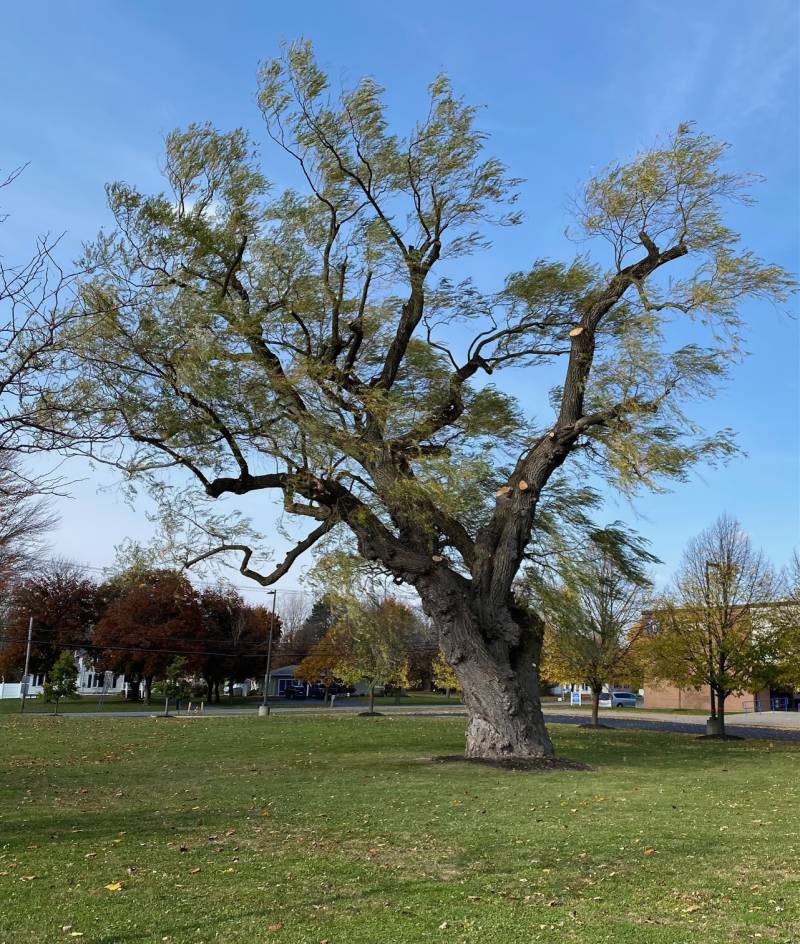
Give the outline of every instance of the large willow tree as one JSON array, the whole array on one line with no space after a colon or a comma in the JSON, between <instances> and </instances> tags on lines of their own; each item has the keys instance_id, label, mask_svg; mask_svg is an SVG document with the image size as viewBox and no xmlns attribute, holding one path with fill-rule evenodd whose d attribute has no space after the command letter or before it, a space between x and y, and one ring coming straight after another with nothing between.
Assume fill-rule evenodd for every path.
<instances>
[{"instance_id":1,"label":"large willow tree","mask_svg":"<svg viewBox=\"0 0 800 944\"><path fill-rule=\"evenodd\" d=\"M738 351L739 302L750 296L779 297L790 287L786 274L742 249L722 218L725 200L745 200L749 179L723 170L724 146L686 127L645 153L592 179L576 203L576 225L587 252L567 263L537 260L490 293L465 275L491 249L486 235L492 225L517 223L515 182L499 161L484 154L485 136L475 127L476 109L460 100L444 77L432 83L426 117L405 137L390 131L379 85L367 78L350 91L333 94L308 45L299 44L260 71L259 103L274 152L295 161L299 189L274 192L248 134L196 125L168 136L165 160L166 192L150 197L121 182L107 188L116 225L88 248L82 298L86 313L74 347L83 364L57 400L67 408L73 445L155 483L174 537L180 520L190 562L221 552L240 555L241 572L268 584L280 578L303 553L337 529L348 531L362 556L416 589L463 687L468 716L467 754L479 757L552 754L540 707L537 674L543 623L515 597L514 580L558 504L569 515L562 466L574 455L626 490L684 477L693 463L726 456L732 448L727 432L704 435L683 412L689 399L708 395ZM308 534L269 572L258 571L256 548L215 500L257 492L279 500L288 516L309 519ZM520 405L497 382L503 368L512 368L527 394ZM200 488L177 493L178 469ZM531 403L546 414L532 419Z\"/></svg>"}]
</instances>

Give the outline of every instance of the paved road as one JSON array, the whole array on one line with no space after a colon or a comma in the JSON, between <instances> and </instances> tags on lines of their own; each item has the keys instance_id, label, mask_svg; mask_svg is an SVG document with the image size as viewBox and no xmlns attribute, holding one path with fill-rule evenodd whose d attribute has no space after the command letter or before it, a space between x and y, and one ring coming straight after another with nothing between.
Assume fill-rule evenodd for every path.
<instances>
[{"instance_id":1,"label":"paved road","mask_svg":"<svg viewBox=\"0 0 800 944\"><path fill-rule=\"evenodd\" d=\"M698 716L696 721L688 720L676 721L637 717L618 717L608 718L604 716L602 721L610 727L699 735L704 732L705 718ZM800 730L771 727L762 727L751 724L745 725L738 725L728 722L726 726L727 733L748 739L762 739L800 741ZM545 717L549 723L578 724L586 723L586 715L559 714L548 710Z\"/></svg>"}]
</instances>

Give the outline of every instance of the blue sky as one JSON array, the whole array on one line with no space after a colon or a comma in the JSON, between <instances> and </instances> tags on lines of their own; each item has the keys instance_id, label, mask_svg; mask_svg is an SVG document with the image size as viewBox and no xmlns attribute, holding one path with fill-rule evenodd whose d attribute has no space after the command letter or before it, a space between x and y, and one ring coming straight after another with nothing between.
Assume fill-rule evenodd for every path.
<instances>
[{"instance_id":1,"label":"blue sky","mask_svg":"<svg viewBox=\"0 0 800 944\"><path fill-rule=\"evenodd\" d=\"M525 225L500 235L490 256L474 260L474 273L487 288L541 255L569 259L576 248L564 238L568 198L588 176L613 160L624 159L685 119L732 144L731 165L764 175L756 206L731 217L752 249L796 272L800 269L798 5L795 0L707 0L703 2L521 2L418 5L309 0L294 4L259 2L30 2L8 5L3 15L4 46L0 69L0 170L31 162L27 171L2 199L10 218L0 231L0 245L7 258L20 258L37 232L67 232L61 249L70 256L107 221L103 185L122 178L146 190L160 188L159 157L164 137L174 127L208 119L223 129L243 125L263 139L254 93L257 62L276 53L281 41L307 36L333 78L346 84L371 73L385 86L392 115L401 131L410 126L424 108L426 83L443 70L469 101L484 106L480 121L492 137L490 148L521 178ZM746 454L720 470L701 470L671 494L640 497L633 506L609 494L605 517L626 519L645 534L664 563L660 577L672 571L685 540L725 510L735 515L778 564L787 559L800 534L799 323L769 305L749 303L745 308L750 356L718 399L695 413L710 427L733 426ZM144 538L151 530L141 510L127 507L109 475L73 465L69 472L83 480L61 506L62 524L53 541L54 550L96 567L106 565L125 536ZM289 168L264 146L265 172L280 185Z\"/></svg>"}]
</instances>

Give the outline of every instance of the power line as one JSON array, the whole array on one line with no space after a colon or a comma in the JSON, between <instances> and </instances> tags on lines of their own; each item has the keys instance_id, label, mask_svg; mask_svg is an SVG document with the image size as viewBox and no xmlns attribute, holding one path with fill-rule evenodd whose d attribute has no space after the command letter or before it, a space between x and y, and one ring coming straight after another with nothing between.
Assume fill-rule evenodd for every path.
<instances>
[{"instance_id":1,"label":"power line","mask_svg":"<svg viewBox=\"0 0 800 944\"><path fill-rule=\"evenodd\" d=\"M97 655L106 652L134 652L186 656L216 656L222 658L255 658L266 654L264 650L268 643L266 639L256 647L239 651L235 650L219 651L204 649L191 650L186 648L171 649L159 647L151 647L145 642L139 645L122 646L110 644L94 643L90 640L67 640L34 636L31 641L33 645L57 643L61 648L84 652ZM321 641L307 648L283 648L278 641L278 652L283 657L303 658L311 653L320 656L330 655L335 656L339 650L334 647L320 649ZM434 644L398 647L398 654L429 654L435 652L438 647ZM24 638L24 633L15 637L5 633L0 633L0 640L22 642ZM177 643L183 641L190 643L198 642L196 637L177 637L170 641Z\"/></svg>"}]
</instances>

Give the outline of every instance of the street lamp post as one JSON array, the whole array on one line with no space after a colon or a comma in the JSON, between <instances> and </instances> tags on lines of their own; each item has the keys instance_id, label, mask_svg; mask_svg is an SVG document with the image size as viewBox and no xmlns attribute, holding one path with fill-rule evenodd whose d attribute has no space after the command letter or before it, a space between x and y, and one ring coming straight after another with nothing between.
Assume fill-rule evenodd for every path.
<instances>
[{"instance_id":1,"label":"street lamp post","mask_svg":"<svg viewBox=\"0 0 800 944\"><path fill-rule=\"evenodd\" d=\"M717 710L715 691L711 685L711 679L713 667L712 661L714 656L709 638L709 679L711 710L711 714L706 723L706 735L717 736L722 733L721 723ZM706 596L706 612L707 628L710 638L710 624L712 603L711 598L711 585L710 572L712 568L718 571L722 569L722 564L716 561L705 561Z\"/></svg>"},{"instance_id":2,"label":"street lamp post","mask_svg":"<svg viewBox=\"0 0 800 944\"><path fill-rule=\"evenodd\" d=\"M272 589L272 605L270 625L269 630L267 659L264 678L262 699L262 703L258 711L259 716L269 716L270 712L270 708L268 700L268 693L269 679L271 672L271 657L275 619L277 589Z\"/></svg>"},{"instance_id":3,"label":"street lamp post","mask_svg":"<svg viewBox=\"0 0 800 944\"><path fill-rule=\"evenodd\" d=\"M28 680L31 649L33 622L33 616L30 616L28 629L25 660L24 673L21 688L21 699L20 712L23 713L25 709L25 705L29 684Z\"/></svg>"}]
</instances>

